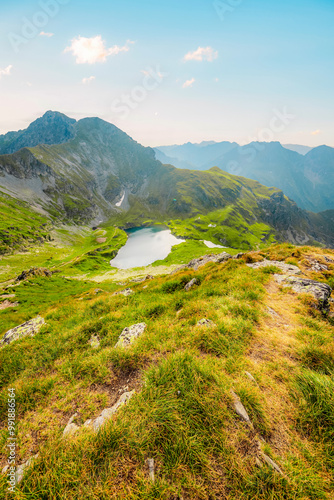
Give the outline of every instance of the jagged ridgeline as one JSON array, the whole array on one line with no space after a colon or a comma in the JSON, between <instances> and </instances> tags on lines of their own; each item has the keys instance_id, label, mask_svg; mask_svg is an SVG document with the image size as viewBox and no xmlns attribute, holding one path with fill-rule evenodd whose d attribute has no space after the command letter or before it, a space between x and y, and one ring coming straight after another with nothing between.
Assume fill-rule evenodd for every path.
<instances>
[{"instance_id":1,"label":"jagged ridgeline","mask_svg":"<svg viewBox=\"0 0 334 500\"><path fill-rule=\"evenodd\" d=\"M86 118L77 122L59 113L50 111L23 131L8 133L0 139L0 190L11 198L27 203L30 209L52 221L80 224L96 224L102 221L125 227L144 225L148 222L167 222L176 234L189 238L206 239L232 247L246 249L276 241L290 241L294 243L319 243L334 246L333 212L315 214L301 210L278 189L266 187L255 181L229 174L215 167L206 172L177 169L170 165L164 165L156 159L153 150L140 145L115 126L97 118Z\"/></svg>"}]
</instances>

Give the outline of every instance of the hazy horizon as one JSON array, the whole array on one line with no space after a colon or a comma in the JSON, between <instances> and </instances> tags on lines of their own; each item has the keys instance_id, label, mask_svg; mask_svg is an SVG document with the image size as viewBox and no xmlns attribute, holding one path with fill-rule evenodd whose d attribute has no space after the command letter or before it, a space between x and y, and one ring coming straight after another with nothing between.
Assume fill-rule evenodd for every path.
<instances>
[{"instance_id":1,"label":"hazy horizon","mask_svg":"<svg viewBox=\"0 0 334 500\"><path fill-rule=\"evenodd\" d=\"M6 0L1 7L0 102L1 106L0 133L25 128L48 109L53 109L77 119L89 116L97 116L116 125L143 145L165 145L224 140L244 144L254 141L278 141L284 144L298 144L314 147L325 144L334 147L333 106L333 39L334 3L328 0L286 1L269 5L264 0L214 1L209 3L199 0L179 2L172 0L167 5L157 4L144 0L139 4L133 0L125 0L120 3L98 0L93 4L87 0L42 0L35 3L19 0L14 4Z\"/></svg>"}]
</instances>

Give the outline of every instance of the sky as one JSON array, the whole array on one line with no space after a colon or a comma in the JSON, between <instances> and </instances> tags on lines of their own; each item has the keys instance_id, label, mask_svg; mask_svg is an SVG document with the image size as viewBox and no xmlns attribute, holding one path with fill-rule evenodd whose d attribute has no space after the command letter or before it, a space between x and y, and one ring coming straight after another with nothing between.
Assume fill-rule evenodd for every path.
<instances>
[{"instance_id":1,"label":"sky","mask_svg":"<svg viewBox=\"0 0 334 500\"><path fill-rule=\"evenodd\" d=\"M191 142L228 140L244 144L254 141L271 141L316 146L324 144L334 147L334 0L282 0L278 2L263 0L172 0L164 2L156 0L0 0L0 133L25 128L48 110L59 111L77 119L89 116L97 116L116 125L146 147Z\"/></svg>"}]
</instances>

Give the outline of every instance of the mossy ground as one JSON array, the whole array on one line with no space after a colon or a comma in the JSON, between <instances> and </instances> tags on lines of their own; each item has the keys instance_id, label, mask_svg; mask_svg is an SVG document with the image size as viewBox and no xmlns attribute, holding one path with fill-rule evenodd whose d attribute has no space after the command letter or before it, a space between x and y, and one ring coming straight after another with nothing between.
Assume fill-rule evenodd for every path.
<instances>
[{"instance_id":1,"label":"mossy ground","mask_svg":"<svg viewBox=\"0 0 334 500\"><path fill-rule=\"evenodd\" d=\"M334 364L333 325L331 318L322 316L313 306L313 300L279 287L270 276L274 269L251 270L244 262L269 257L296 264L310 277L326 282L333 280L334 266L327 262L328 272L314 273L311 269L310 258L325 262L324 255L334 259L334 252L311 248L280 245L246 255L245 259L219 264L210 264L196 271L186 271L131 286L136 293L129 297L111 295L118 285L105 282L99 295L94 295L95 283L57 277L33 279L16 290L31 316L41 312L47 323L36 337L22 339L0 350L0 379L1 445L6 445L7 388L12 386L16 389L17 410L18 461L22 462L39 451L40 457L18 488L14 498L39 500L66 499L225 499L274 500L331 499L334 486L333 416L334 412L333 369ZM86 431L66 443L60 437L70 417L77 412L77 424L97 416L101 410L114 404L126 386L138 393L97 436ZM123 327L145 321L148 326L142 337L128 350L114 349ZM233 410L230 389L239 395L251 418L254 429L241 422ZM260 457L258 443L260 436L264 439L263 450L276 461L284 472L282 477L262 461L260 468L255 460ZM146 458L155 458L157 479L154 484L149 479ZM93 334L99 335L102 344L98 350L92 349L88 341ZM195 276L200 284L189 292L184 292L184 285ZM195 326L204 316L216 324L208 328ZM6 498L6 477L0 476L1 498ZM256 385L245 375L246 370L255 377ZM1 456L1 466L6 463L5 451Z\"/></svg>"}]
</instances>

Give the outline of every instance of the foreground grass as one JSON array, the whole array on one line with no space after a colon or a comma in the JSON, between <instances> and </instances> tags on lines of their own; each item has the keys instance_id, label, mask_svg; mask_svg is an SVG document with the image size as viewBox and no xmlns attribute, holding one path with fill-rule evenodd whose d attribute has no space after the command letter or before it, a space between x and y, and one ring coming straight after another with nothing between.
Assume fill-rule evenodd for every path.
<instances>
[{"instance_id":1,"label":"foreground grass","mask_svg":"<svg viewBox=\"0 0 334 500\"><path fill-rule=\"evenodd\" d=\"M69 280L57 276L30 280L20 290L29 316L42 313L48 323L35 338L26 338L0 350L0 398L1 444L5 450L6 439L7 387L15 387L17 399L18 458L20 463L39 451L40 457L17 490L15 499L178 499L330 499L334 487L333 464L333 327L330 320L314 311L310 300L273 287L271 274L275 269L252 270L241 260L218 265L211 264L196 271L185 271L132 286L136 293L129 297L113 296L116 285L105 283L97 296L92 283ZM60 438L70 416L78 412L76 423L81 424L115 402L126 386L138 393L97 436L87 431L66 443ZM293 259L307 273L307 255L321 259L324 251L280 245L262 252L247 255L246 260L259 259L269 256L287 261ZM115 344L124 327L144 321L148 328L132 347L126 350L114 349ZM250 428L239 420L232 407L231 388L239 395L251 418L254 427ZM258 466L260 436L265 440L264 451L276 461L285 473L282 477L265 464ZM153 484L148 477L147 458L155 458L157 480ZM97 351L92 349L88 341L94 333L100 337L101 345ZM183 288L194 276L200 284L188 293ZM267 306L275 307L281 321L268 317ZM203 317L215 322L210 328L196 326ZM0 476L1 498L6 498L6 477ZM12 325L14 311L4 311L4 320ZM334 269L330 264L327 275L318 275L318 279L329 281ZM253 383L246 375L250 371L258 383ZM7 458L4 451L0 465L4 465Z\"/></svg>"}]
</instances>

